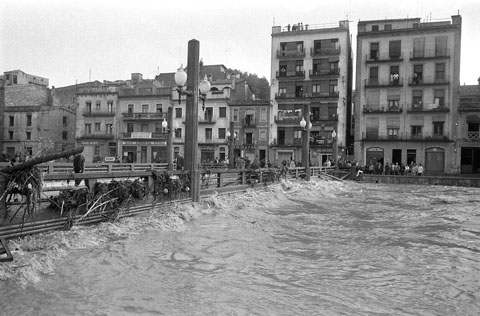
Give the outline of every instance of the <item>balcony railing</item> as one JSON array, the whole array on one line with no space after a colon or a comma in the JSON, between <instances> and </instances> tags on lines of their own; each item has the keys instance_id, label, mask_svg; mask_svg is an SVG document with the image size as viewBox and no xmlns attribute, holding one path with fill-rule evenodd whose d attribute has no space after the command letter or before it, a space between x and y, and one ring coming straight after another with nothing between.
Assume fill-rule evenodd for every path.
<instances>
[{"instance_id":1,"label":"balcony railing","mask_svg":"<svg viewBox=\"0 0 480 316\"><path fill-rule=\"evenodd\" d=\"M121 135L123 135L123 138L140 139L167 139L167 133L161 133L143 132L125 132Z\"/></svg>"},{"instance_id":2,"label":"balcony railing","mask_svg":"<svg viewBox=\"0 0 480 316\"><path fill-rule=\"evenodd\" d=\"M371 132L367 133L362 131L362 140L365 141L408 141L415 142L413 141L430 142L450 142L449 133L446 133L442 135L436 135L425 133L421 135L413 135L408 132L400 132L396 135L390 135L380 134L378 130L376 134Z\"/></svg>"},{"instance_id":3,"label":"balcony railing","mask_svg":"<svg viewBox=\"0 0 480 316\"><path fill-rule=\"evenodd\" d=\"M277 71L276 74L276 78L305 78L305 71Z\"/></svg>"},{"instance_id":4,"label":"balcony railing","mask_svg":"<svg viewBox=\"0 0 480 316\"><path fill-rule=\"evenodd\" d=\"M410 60L414 60L433 59L438 59L449 58L450 56L450 49L447 49L443 50L433 50L415 51L411 51L409 56Z\"/></svg>"},{"instance_id":5,"label":"balcony railing","mask_svg":"<svg viewBox=\"0 0 480 316\"><path fill-rule=\"evenodd\" d=\"M257 126L256 121L252 119L250 119L244 118L243 121L243 127L249 128L250 127L254 128L255 127Z\"/></svg>"},{"instance_id":6,"label":"balcony railing","mask_svg":"<svg viewBox=\"0 0 480 316\"><path fill-rule=\"evenodd\" d=\"M369 63L381 62L402 61L403 59L403 53L398 54L382 53L377 52L375 53L371 53L366 55L365 58L366 62Z\"/></svg>"},{"instance_id":7,"label":"balcony railing","mask_svg":"<svg viewBox=\"0 0 480 316\"><path fill-rule=\"evenodd\" d=\"M335 68L337 69L316 70L310 70L309 73L310 78L316 78L326 76L338 76L340 73L340 68Z\"/></svg>"},{"instance_id":8,"label":"balcony railing","mask_svg":"<svg viewBox=\"0 0 480 316\"><path fill-rule=\"evenodd\" d=\"M365 79L365 87L402 87L403 85L403 78L394 79L386 78L382 79L378 78L369 78Z\"/></svg>"},{"instance_id":9,"label":"balcony railing","mask_svg":"<svg viewBox=\"0 0 480 316\"><path fill-rule=\"evenodd\" d=\"M440 77L432 76L424 76L420 77L413 75L413 76L409 78L409 86L424 85L447 85L450 83L449 81L449 77L448 75L438 76Z\"/></svg>"},{"instance_id":10,"label":"balcony railing","mask_svg":"<svg viewBox=\"0 0 480 316\"><path fill-rule=\"evenodd\" d=\"M172 92L172 88L164 87L160 88L156 87L147 87L145 88L122 88L119 92L119 97L138 96L160 95L165 96L170 96Z\"/></svg>"},{"instance_id":11,"label":"balcony railing","mask_svg":"<svg viewBox=\"0 0 480 316\"><path fill-rule=\"evenodd\" d=\"M127 113L122 113L124 118L124 120L157 120L162 119L167 117L167 113L157 112L125 112Z\"/></svg>"},{"instance_id":12,"label":"balcony railing","mask_svg":"<svg viewBox=\"0 0 480 316\"><path fill-rule=\"evenodd\" d=\"M312 57L321 56L326 56L339 55L341 51L340 45L339 47L325 48L316 49L313 47L312 46L310 50L310 54Z\"/></svg>"},{"instance_id":13,"label":"balcony railing","mask_svg":"<svg viewBox=\"0 0 480 316\"><path fill-rule=\"evenodd\" d=\"M88 134L84 134L76 138L79 140L88 139L112 139L114 138L114 134L112 133L92 133Z\"/></svg>"},{"instance_id":14,"label":"balcony railing","mask_svg":"<svg viewBox=\"0 0 480 316\"><path fill-rule=\"evenodd\" d=\"M102 117L111 116L115 116L115 112L113 111L90 111L86 110L83 112L83 116L88 117Z\"/></svg>"},{"instance_id":15,"label":"balcony railing","mask_svg":"<svg viewBox=\"0 0 480 316\"><path fill-rule=\"evenodd\" d=\"M480 132L478 131L468 131L467 134L467 138L470 139L480 139Z\"/></svg>"},{"instance_id":16,"label":"balcony railing","mask_svg":"<svg viewBox=\"0 0 480 316\"><path fill-rule=\"evenodd\" d=\"M277 50L277 58L304 58L305 56L305 51L303 47L301 50Z\"/></svg>"},{"instance_id":17,"label":"balcony railing","mask_svg":"<svg viewBox=\"0 0 480 316\"><path fill-rule=\"evenodd\" d=\"M363 109L363 113L370 113L374 114L383 113L402 113L403 104L402 106L375 106L371 105L369 106L365 106Z\"/></svg>"},{"instance_id":18,"label":"balcony railing","mask_svg":"<svg viewBox=\"0 0 480 316\"><path fill-rule=\"evenodd\" d=\"M311 94L311 97L318 98L323 98L321 97L328 98L338 98L339 94L339 92L337 91L333 91L329 92L315 92Z\"/></svg>"},{"instance_id":19,"label":"balcony railing","mask_svg":"<svg viewBox=\"0 0 480 316\"><path fill-rule=\"evenodd\" d=\"M213 117L209 117L203 118L198 120L198 124L215 124L216 122L214 117L212 116Z\"/></svg>"},{"instance_id":20,"label":"balcony railing","mask_svg":"<svg viewBox=\"0 0 480 316\"><path fill-rule=\"evenodd\" d=\"M428 104L418 103L414 103L408 108L408 112L449 112L450 110L448 107L437 104Z\"/></svg>"}]
</instances>

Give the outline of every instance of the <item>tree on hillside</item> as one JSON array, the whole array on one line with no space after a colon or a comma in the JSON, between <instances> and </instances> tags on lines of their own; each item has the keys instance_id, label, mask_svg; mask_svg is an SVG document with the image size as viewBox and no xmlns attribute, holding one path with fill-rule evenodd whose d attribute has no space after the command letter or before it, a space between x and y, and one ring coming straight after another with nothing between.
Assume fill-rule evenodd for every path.
<instances>
[{"instance_id":1,"label":"tree on hillside","mask_svg":"<svg viewBox=\"0 0 480 316\"><path fill-rule=\"evenodd\" d=\"M259 78L257 74L253 74L236 69L228 69L229 73L241 74L240 75L241 78L245 78L247 83L250 87L257 98L257 99L268 100L270 99L270 89L268 81L265 77Z\"/></svg>"}]
</instances>

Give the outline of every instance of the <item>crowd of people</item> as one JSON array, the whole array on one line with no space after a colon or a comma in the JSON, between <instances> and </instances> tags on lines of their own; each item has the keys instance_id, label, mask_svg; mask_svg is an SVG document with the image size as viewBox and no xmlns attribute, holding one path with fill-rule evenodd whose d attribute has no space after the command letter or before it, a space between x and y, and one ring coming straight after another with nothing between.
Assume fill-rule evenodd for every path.
<instances>
[{"instance_id":1,"label":"crowd of people","mask_svg":"<svg viewBox=\"0 0 480 316\"><path fill-rule=\"evenodd\" d=\"M359 172L358 174L364 173L369 174L392 175L401 175L418 176L422 176L425 172L425 167L421 163L417 164L414 160L410 164L406 164L395 162L390 163L386 162L384 166L380 160L372 159L368 164L363 167L359 166L357 168Z\"/></svg>"}]
</instances>

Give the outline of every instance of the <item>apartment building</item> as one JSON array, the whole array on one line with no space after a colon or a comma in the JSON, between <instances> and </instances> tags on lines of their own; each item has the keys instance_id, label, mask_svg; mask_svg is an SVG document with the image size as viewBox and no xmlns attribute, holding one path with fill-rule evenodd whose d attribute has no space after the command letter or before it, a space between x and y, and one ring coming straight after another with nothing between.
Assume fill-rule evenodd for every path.
<instances>
[{"instance_id":1,"label":"apartment building","mask_svg":"<svg viewBox=\"0 0 480 316\"><path fill-rule=\"evenodd\" d=\"M457 131L454 150L460 153L460 169L461 173L469 174L473 173L480 174L480 77L478 80L478 85L464 85L459 87L460 98L459 115L458 120L455 124Z\"/></svg>"},{"instance_id":2,"label":"apartment building","mask_svg":"<svg viewBox=\"0 0 480 316\"><path fill-rule=\"evenodd\" d=\"M459 98L458 90L459 82L461 35L461 16L455 15L448 20L432 22L414 18L362 21L358 22L356 76L355 141L355 158L362 164L368 164L372 162L408 164L415 163L424 165L427 174L444 173L456 173L460 172L459 154L455 147L455 142L457 130Z\"/></svg>"},{"instance_id":3,"label":"apartment building","mask_svg":"<svg viewBox=\"0 0 480 316\"><path fill-rule=\"evenodd\" d=\"M309 160L312 165L319 165L330 159L334 161L345 159L346 149L353 140L350 133L351 107L352 76L351 45L348 21L341 21L337 24L311 25L298 24L285 26L273 26L272 31L271 72L271 99L273 103L270 119L273 124L269 136L270 142L270 159L274 162L288 161L292 159L298 162L302 160L302 140L304 132L300 125L300 121L308 115L312 124L309 137L310 143L310 149Z\"/></svg>"},{"instance_id":4,"label":"apartment building","mask_svg":"<svg viewBox=\"0 0 480 316\"><path fill-rule=\"evenodd\" d=\"M55 88L48 88L48 79L38 76L28 74L20 70L6 71L0 81L2 87L0 108L2 121L2 130L3 136L1 140L2 150L11 158L18 157L25 160L27 156L38 156L69 149L73 147L74 142L72 132L75 120L75 113L72 107L64 103L62 97L57 94Z\"/></svg>"}]
</instances>

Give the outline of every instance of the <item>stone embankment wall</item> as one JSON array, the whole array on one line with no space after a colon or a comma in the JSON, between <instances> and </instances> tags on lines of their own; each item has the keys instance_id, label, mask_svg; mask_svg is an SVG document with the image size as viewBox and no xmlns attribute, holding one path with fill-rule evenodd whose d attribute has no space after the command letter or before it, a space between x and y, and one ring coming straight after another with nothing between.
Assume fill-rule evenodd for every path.
<instances>
[{"instance_id":1,"label":"stone embankment wall","mask_svg":"<svg viewBox=\"0 0 480 316\"><path fill-rule=\"evenodd\" d=\"M366 174L362 174L358 177L353 177L358 181L362 182L377 183L385 183L408 184L435 185L452 186L475 187L480 187L480 174L478 178L471 177L433 176L396 176L382 175Z\"/></svg>"}]
</instances>

